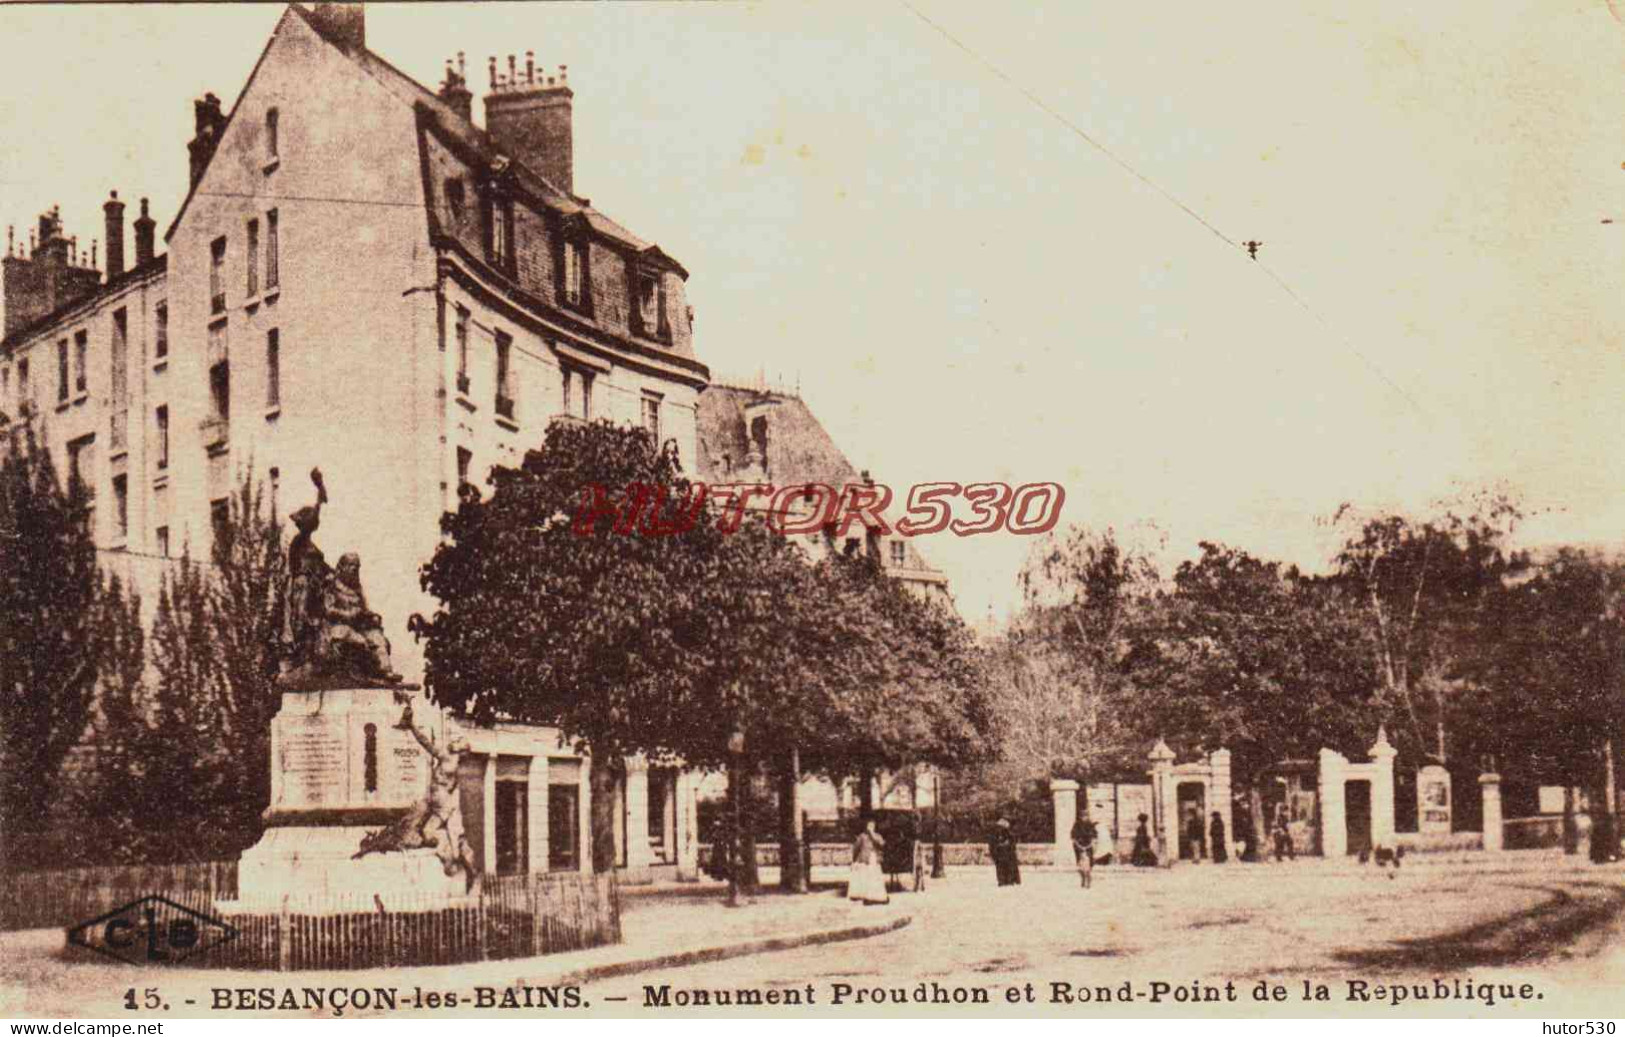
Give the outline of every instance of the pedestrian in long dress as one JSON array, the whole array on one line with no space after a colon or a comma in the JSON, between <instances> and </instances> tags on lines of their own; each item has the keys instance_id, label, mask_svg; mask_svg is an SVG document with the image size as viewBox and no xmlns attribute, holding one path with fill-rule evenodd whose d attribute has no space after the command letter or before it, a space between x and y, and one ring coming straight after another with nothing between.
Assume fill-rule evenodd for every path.
<instances>
[{"instance_id":1,"label":"pedestrian in long dress","mask_svg":"<svg viewBox=\"0 0 1625 1037\"><path fill-rule=\"evenodd\" d=\"M882 866L882 852L885 842L876 830L874 818L869 818L854 842L848 889L848 899L869 904L884 904L890 902Z\"/></svg>"},{"instance_id":2,"label":"pedestrian in long dress","mask_svg":"<svg viewBox=\"0 0 1625 1037\"><path fill-rule=\"evenodd\" d=\"M1224 822L1218 811L1213 811L1211 815L1209 844L1212 861L1217 864L1227 862L1228 856L1228 847Z\"/></svg>"},{"instance_id":3,"label":"pedestrian in long dress","mask_svg":"<svg viewBox=\"0 0 1625 1037\"><path fill-rule=\"evenodd\" d=\"M1131 858L1131 862L1134 866L1143 867L1155 866L1158 862L1151 845L1151 838L1148 828L1148 815L1141 812L1138 816L1138 825L1134 838Z\"/></svg>"},{"instance_id":4,"label":"pedestrian in long dress","mask_svg":"<svg viewBox=\"0 0 1625 1037\"><path fill-rule=\"evenodd\" d=\"M1020 885L1019 863L1015 842L1008 819L1001 817L989 835L989 850L995 866L998 886Z\"/></svg>"}]
</instances>

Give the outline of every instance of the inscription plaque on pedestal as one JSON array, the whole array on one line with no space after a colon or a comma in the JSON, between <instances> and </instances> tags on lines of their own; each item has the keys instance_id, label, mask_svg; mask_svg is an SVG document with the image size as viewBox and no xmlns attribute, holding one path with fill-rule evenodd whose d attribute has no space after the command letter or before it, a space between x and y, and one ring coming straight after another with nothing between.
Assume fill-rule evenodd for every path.
<instances>
[{"instance_id":1,"label":"inscription plaque on pedestal","mask_svg":"<svg viewBox=\"0 0 1625 1037\"><path fill-rule=\"evenodd\" d=\"M291 807L315 807L344 804L346 797L348 756L343 729L320 715L290 718L281 732L278 753L283 777L281 805Z\"/></svg>"}]
</instances>

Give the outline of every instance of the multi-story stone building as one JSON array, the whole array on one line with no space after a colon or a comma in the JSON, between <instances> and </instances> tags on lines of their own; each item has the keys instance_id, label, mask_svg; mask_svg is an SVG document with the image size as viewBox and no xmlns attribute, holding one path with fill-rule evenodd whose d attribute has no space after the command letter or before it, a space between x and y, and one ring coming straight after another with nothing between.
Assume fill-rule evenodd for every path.
<instances>
[{"instance_id":1,"label":"multi-story stone building","mask_svg":"<svg viewBox=\"0 0 1625 1037\"><path fill-rule=\"evenodd\" d=\"M154 222L142 201L132 267L124 268L124 207L115 194L106 204L106 279L48 213L30 248L11 243L4 261L5 336L0 345L0 411L13 431L29 426L47 442L59 466L94 493L93 534L106 559L152 581L168 555L206 557L213 523L244 476L261 480L279 516L313 498L306 472L319 466L332 493L318 538L329 555L360 551L370 605L385 618L397 668L414 680L422 674L421 652L406 630L407 616L433 606L418 587L418 569L438 544L440 518L464 481L479 483L492 465L517 463L556 416L642 422L696 457L696 402L709 374L694 354L683 266L573 193L572 91L564 70L491 60L483 129L475 124L461 55L431 91L367 49L361 3L288 7L229 112L212 93L195 104L195 136L188 146L189 193L164 235L168 255L154 255ZM544 730L472 730L471 830L484 866L518 871L583 865L586 767ZM661 770L652 784L637 767L625 793L624 860L637 868L692 855L692 811L686 776Z\"/></svg>"}]
</instances>

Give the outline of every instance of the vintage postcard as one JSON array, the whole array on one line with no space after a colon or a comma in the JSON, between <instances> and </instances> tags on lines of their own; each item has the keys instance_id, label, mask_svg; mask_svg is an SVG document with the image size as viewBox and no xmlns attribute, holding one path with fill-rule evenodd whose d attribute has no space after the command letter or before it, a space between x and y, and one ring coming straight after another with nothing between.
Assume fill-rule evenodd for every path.
<instances>
[{"instance_id":1,"label":"vintage postcard","mask_svg":"<svg viewBox=\"0 0 1625 1037\"><path fill-rule=\"evenodd\" d=\"M1625 977L1625 425L1625 9L1617 0L989 5L947 0L781 2L0 5L0 289L0 1016L40 1020L920 1017L1517 1018L1611 1035Z\"/></svg>"}]
</instances>

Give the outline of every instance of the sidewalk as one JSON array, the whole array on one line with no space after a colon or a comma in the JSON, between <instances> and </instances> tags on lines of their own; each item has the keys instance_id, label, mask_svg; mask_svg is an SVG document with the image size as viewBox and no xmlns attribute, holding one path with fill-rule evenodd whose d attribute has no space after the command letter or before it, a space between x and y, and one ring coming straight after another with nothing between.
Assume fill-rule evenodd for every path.
<instances>
[{"instance_id":1,"label":"sidewalk","mask_svg":"<svg viewBox=\"0 0 1625 1037\"><path fill-rule=\"evenodd\" d=\"M361 970L257 972L188 968L136 968L64 946L63 931L52 929L0 934L0 1017L69 1018L121 1016L123 991L130 987L160 987L171 1017L210 1017L216 998L240 989L383 988L399 992L398 1011L346 1009L344 1018L430 1014L445 1018L447 1011L413 1010L407 1002L414 990L458 993L462 1002L453 1015L480 1014L476 999L480 991L499 1000L510 987L582 984L643 971L878 935L906 926L913 920L912 894L895 895L890 904L870 907L844 900L844 885L800 897L764 892L744 907L726 908L724 886L710 884L644 888L622 898L623 943L571 953L443 966ZM233 1017L332 1017L332 1010L232 1011Z\"/></svg>"},{"instance_id":2,"label":"sidewalk","mask_svg":"<svg viewBox=\"0 0 1625 1037\"><path fill-rule=\"evenodd\" d=\"M789 896L765 890L750 903L732 910L724 905L725 885L706 883L699 894L694 885L645 892L623 897L623 944L508 963L520 966L518 983L539 986L587 983L653 969L665 969L796 947L864 938L903 928L912 921L911 893L894 894L890 904L867 906L845 900L844 885L803 896Z\"/></svg>"}]
</instances>

